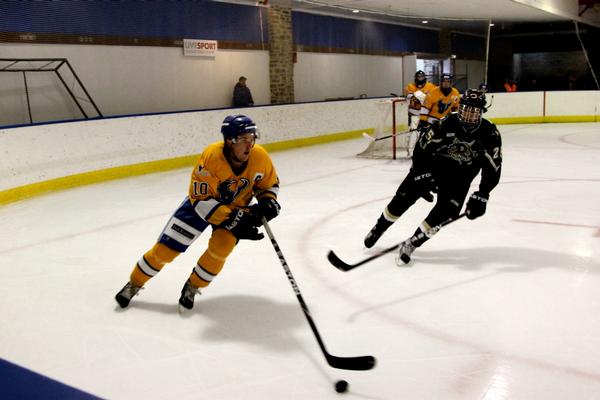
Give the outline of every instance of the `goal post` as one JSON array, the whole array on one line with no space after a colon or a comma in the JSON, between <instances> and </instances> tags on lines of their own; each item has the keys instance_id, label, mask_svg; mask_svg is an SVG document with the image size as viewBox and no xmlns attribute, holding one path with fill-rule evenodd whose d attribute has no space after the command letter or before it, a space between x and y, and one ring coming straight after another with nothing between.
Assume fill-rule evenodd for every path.
<instances>
[{"instance_id":1,"label":"goal post","mask_svg":"<svg viewBox=\"0 0 600 400\"><path fill-rule=\"evenodd\" d=\"M387 159L410 158L416 141L416 132L410 131L409 127L408 106L406 99L402 97L380 100L375 103L377 118L377 126L375 127L373 136L368 139L368 145L365 150L356 155L359 157L368 158Z\"/></svg>"}]
</instances>

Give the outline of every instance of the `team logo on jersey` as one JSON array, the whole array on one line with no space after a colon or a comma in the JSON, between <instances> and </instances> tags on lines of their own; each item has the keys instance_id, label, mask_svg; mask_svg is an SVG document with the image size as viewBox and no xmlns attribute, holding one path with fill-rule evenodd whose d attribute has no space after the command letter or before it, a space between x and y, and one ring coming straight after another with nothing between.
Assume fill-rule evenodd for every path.
<instances>
[{"instance_id":1,"label":"team logo on jersey","mask_svg":"<svg viewBox=\"0 0 600 400\"><path fill-rule=\"evenodd\" d=\"M264 173L260 172L257 172L254 177L253 182L256 183L263 179L264 177Z\"/></svg>"},{"instance_id":2,"label":"team logo on jersey","mask_svg":"<svg viewBox=\"0 0 600 400\"><path fill-rule=\"evenodd\" d=\"M250 183L248 179L244 178L240 178L239 182L235 180L227 180L222 182L218 187L219 197L219 201L225 204L231 204L234 200L242 191L248 187ZM237 186L236 188L236 183L238 183Z\"/></svg>"},{"instance_id":3,"label":"team logo on jersey","mask_svg":"<svg viewBox=\"0 0 600 400\"><path fill-rule=\"evenodd\" d=\"M450 104L446 104L442 100L438 101L438 111L441 115L442 114L450 107Z\"/></svg>"},{"instance_id":4,"label":"team logo on jersey","mask_svg":"<svg viewBox=\"0 0 600 400\"><path fill-rule=\"evenodd\" d=\"M460 164L471 164L475 156L471 146L475 143L475 141L469 142L462 142L455 138L453 142L448 146L448 150L447 152L449 157L456 161Z\"/></svg>"}]
</instances>

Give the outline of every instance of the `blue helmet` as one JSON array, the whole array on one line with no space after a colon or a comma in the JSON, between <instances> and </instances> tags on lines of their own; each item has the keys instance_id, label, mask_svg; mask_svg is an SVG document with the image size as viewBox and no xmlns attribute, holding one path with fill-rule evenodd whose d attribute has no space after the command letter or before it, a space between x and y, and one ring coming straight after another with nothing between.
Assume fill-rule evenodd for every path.
<instances>
[{"instance_id":1,"label":"blue helmet","mask_svg":"<svg viewBox=\"0 0 600 400\"><path fill-rule=\"evenodd\" d=\"M230 139L234 140L240 135L251 133L256 137L258 137L258 133L256 125L250 118L244 115L231 115L226 117L223 121L221 128L221 132L225 140Z\"/></svg>"}]
</instances>

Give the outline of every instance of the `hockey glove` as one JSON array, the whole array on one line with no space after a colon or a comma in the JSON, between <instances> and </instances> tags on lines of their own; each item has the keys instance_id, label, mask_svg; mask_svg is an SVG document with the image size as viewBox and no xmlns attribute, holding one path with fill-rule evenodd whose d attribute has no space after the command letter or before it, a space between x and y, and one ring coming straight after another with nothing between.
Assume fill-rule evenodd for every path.
<instances>
[{"instance_id":1,"label":"hockey glove","mask_svg":"<svg viewBox=\"0 0 600 400\"><path fill-rule=\"evenodd\" d=\"M413 177L417 192L422 198L429 202L433 202L434 198L432 192L437 192L437 187L434 176L429 172L422 172L424 173L415 174Z\"/></svg>"},{"instance_id":2,"label":"hockey glove","mask_svg":"<svg viewBox=\"0 0 600 400\"><path fill-rule=\"evenodd\" d=\"M257 228L260 224L260 220L252 214L242 209L237 209L232 211L229 218L218 226L221 228L229 230L237 239L260 240L264 238L264 234L259 232Z\"/></svg>"},{"instance_id":3,"label":"hockey glove","mask_svg":"<svg viewBox=\"0 0 600 400\"><path fill-rule=\"evenodd\" d=\"M466 214L467 218L472 220L482 216L485 214L487 202L489 198L489 194L477 191L470 196L470 197L467 203L466 210Z\"/></svg>"},{"instance_id":4,"label":"hockey glove","mask_svg":"<svg viewBox=\"0 0 600 400\"><path fill-rule=\"evenodd\" d=\"M260 218L264 217L268 222L279 215L281 207L277 200L273 198L268 197L266 198L262 198L258 200L258 203L250 207L251 212L260 219Z\"/></svg>"}]
</instances>

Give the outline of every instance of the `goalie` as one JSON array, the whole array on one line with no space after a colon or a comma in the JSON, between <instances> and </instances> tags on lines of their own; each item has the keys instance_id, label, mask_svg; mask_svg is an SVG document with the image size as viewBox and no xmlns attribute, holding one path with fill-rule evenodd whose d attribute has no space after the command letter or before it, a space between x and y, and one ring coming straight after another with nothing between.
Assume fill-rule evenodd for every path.
<instances>
[{"instance_id":1,"label":"goalie","mask_svg":"<svg viewBox=\"0 0 600 400\"><path fill-rule=\"evenodd\" d=\"M409 130L408 145L407 145L409 154L412 154L413 149L417 139L417 128L419 124L421 112L421 108L424 103L427 96L436 86L430 82L428 82L425 74L422 70L418 70L415 74L414 79L414 83L410 83L406 86L405 95L408 105Z\"/></svg>"},{"instance_id":2,"label":"goalie","mask_svg":"<svg viewBox=\"0 0 600 400\"><path fill-rule=\"evenodd\" d=\"M409 83L406 88L405 93L406 100L409 102L408 109L410 127L411 131L416 129L420 119L421 109L422 104L424 104L427 94L437 87L430 82L427 81L425 73L420 70L415 73L414 83Z\"/></svg>"},{"instance_id":3,"label":"goalie","mask_svg":"<svg viewBox=\"0 0 600 400\"><path fill-rule=\"evenodd\" d=\"M414 250L428 240L437 232L431 229L449 220L457 218L467 196L471 183L481 170L481 178L478 190L471 194L466 207L466 216L470 219L478 218L485 213L490 193L500 180L502 158L501 137L495 125L482 117L482 113L486 111L486 98L484 92L476 89L468 89L461 98L458 113L452 113L445 119L435 122L426 130L421 133L413 155L413 161L410 171L398 188L396 193L364 240L364 245L370 249L388 228L409 208L420 198L433 202L433 193L437 193L436 204L413 235L400 245L397 264L408 263Z\"/></svg>"}]
</instances>

